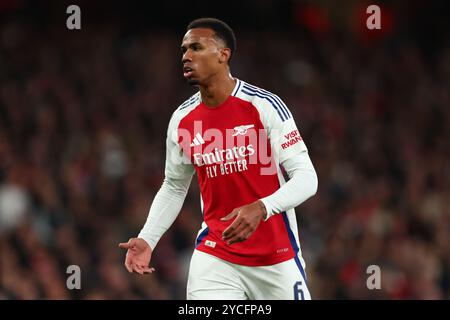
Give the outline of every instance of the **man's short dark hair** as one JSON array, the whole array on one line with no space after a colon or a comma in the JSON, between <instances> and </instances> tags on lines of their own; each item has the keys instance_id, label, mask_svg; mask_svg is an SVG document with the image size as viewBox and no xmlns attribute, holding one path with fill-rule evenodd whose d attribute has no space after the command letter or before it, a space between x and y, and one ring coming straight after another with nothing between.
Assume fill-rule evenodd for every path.
<instances>
[{"instance_id":1,"label":"man's short dark hair","mask_svg":"<svg viewBox=\"0 0 450 320\"><path fill-rule=\"evenodd\" d=\"M213 30L215 34L215 36L219 38L224 41L226 47L231 50L230 61L233 56L236 49L236 40L235 35L233 31L229 25L222 21L218 19L214 18L199 18L189 23L187 27L186 31L196 28L205 28Z\"/></svg>"}]
</instances>

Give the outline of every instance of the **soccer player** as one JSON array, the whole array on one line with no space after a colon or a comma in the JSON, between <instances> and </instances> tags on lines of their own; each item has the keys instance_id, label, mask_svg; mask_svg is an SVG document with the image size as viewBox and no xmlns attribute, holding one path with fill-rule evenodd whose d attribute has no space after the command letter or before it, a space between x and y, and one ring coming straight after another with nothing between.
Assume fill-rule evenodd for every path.
<instances>
[{"instance_id":1,"label":"soccer player","mask_svg":"<svg viewBox=\"0 0 450 320\"><path fill-rule=\"evenodd\" d=\"M128 271L143 274L155 271L149 265L152 253L162 235L171 225L180 211L194 173L196 172L201 193L201 208L204 220L197 237L190 265L187 287L187 299L310 299L305 270L305 263L301 254L294 208L316 193L318 184L317 175L308 154L307 148L298 130L292 115L285 103L276 95L231 76L229 63L237 49L234 32L225 22L212 18L201 18L189 23L181 45L184 76L190 85L198 87L199 91L188 99L175 110L168 125L166 149L165 178L151 205L147 221L138 236L118 245L127 250L125 265ZM283 170L290 180L285 182Z\"/></svg>"}]
</instances>

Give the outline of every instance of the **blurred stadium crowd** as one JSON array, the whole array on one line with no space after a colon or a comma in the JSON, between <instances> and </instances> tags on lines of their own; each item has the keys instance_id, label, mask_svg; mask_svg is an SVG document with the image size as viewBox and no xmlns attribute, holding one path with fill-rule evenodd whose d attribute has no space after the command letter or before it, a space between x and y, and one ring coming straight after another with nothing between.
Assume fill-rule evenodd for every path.
<instances>
[{"instance_id":1,"label":"blurred stadium crowd","mask_svg":"<svg viewBox=\"0 0 450 320\"><path fill-rule=\"evenodd\" d=\"M123 265L125 253L117 245L138 233L146 219L151 200L163 181L166 129L172 111L195 91L182 80L180 45L182 34L162 29L145 30L135 33L122 33L120 25L109 23L76 34L57 27L42 31L20 23L7 22L0 27L0 299L184 299L189 261L201 220L198 189L194 180L180 216L162 239L154 252L151 265L158 271L150 276L129 275ZM318 174L319 188L317 195L297 208L300 236L312 297L318 299L449 299L450 292L450 47L443 46L430 53L405 37L376 39L376 44L361 43L351 34L323 38L292 31L239 29L234 25L239 48L232 64L232 75L278 94L292 110ZM67 290L66 269L70 264L81 267L82 290ZM379 264L382 273L381 290L368 290L366 267Z\"/></svg>"}]
</instances>

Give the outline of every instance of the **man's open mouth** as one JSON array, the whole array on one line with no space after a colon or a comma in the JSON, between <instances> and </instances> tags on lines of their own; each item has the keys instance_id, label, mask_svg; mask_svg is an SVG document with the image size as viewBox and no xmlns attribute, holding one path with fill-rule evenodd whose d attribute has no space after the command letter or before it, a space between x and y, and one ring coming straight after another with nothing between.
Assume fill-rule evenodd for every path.
<instances>
[{"instance_id":1,"label":"man's open mouth","mask_svg":"<svg viewBox=\"0 0 450 320\"><path fill-rule=\"evenodd\" d=\"M192 76L193 72L193 69L189 67L184 67L183 70L183 76L187 78L191 76Z\"/></svg>"}]
</instances>

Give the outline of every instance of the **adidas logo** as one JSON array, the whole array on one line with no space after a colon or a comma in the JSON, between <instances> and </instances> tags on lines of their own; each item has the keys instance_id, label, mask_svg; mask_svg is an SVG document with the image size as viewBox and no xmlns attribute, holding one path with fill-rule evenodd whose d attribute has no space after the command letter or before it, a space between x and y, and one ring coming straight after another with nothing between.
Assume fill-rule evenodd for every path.
<instances>
[{"instance_id":1,"label":"adidas logo","mask_svg":"<svg viewBox=\"0 0 450 320\"><path fill-rule=\"evenodd\" d=\"M197 133L194 138L192 143L189 145L192 147L204 144L205 142L202 137L200 133Z\"/></svg>"},{"instance_id":2,"label":"adidas logo","mask_svg":"<svg viewBox=\"0 0 450 320\"><path fill-rule=\"evenodd\" d=\"M206 240L205 243L205 245L211 247L211 248L215 248L216 244L216 242L208 240Z\"/></svg>"}]
</instances>

